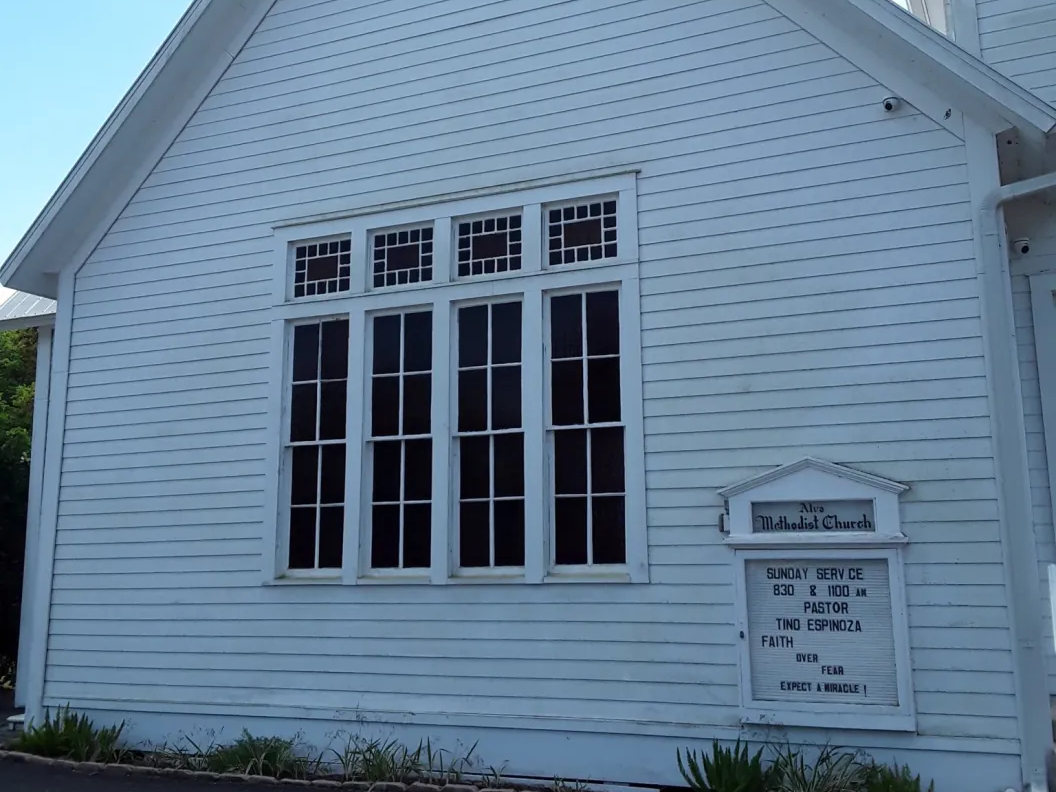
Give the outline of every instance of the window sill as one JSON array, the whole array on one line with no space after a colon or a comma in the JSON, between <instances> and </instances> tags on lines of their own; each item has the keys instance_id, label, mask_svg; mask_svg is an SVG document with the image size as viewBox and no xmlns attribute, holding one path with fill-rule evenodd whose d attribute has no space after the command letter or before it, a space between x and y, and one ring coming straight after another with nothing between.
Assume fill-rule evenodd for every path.
<instances>
[{"instance_id":1,"label":"window sill","mask_svg":"<svg viewBox=\"0 0 1056 792\"><path fill-rule=\"evenodd\" d=\"M344 582L340 570L331 571L327 570L324 575L317 572L287 572L269 581L268 585L284 586L293 585L339 585Z\"/></svg>"},{"instance_id":2,"label":"window sill","mask_svg":"<svg viewBox=\"0 0 1056 792\"><path fill-rule=\"evenodd\" d=\"M409 574L403 574L396 572L372 572L360 575L355 581L361 585L417 585L428 584L432 582L429 571L426 569L419 573Z\"/></svg>"},{"instance_id":3,"label":"window sill","mask_svg":"<svg viewBox=\"0 0 1056 792\"><path fill-rule=\"evenodd\" d=\"M565 583L613 583L628 584L632 582L629 572L613 570L585 571L576 570L565 572L550 572L545 575L543 580L544 584Z\"/></svg>"}]
</instances>

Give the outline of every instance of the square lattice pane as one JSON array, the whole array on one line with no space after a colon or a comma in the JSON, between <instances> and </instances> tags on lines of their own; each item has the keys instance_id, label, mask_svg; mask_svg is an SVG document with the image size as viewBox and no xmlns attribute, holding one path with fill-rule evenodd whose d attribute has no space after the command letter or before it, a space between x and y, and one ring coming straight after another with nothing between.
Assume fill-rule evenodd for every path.
<instances>
[{"instance_id":1,"label":"square lattice pane","mask_svg":"<svg viewBox=\"0 0 1056 792\"><path fill-rule=\"evenodd\" d=\"M432 281L434 231L431 225L423 227L375 233L373 239L373 287L378 288Z\"/></svg>"},{"instance_id":2,"label":"square lattice pane","mask_svg":"<svg viewBox=\"0 0 1056 792\"><path fill-rule=\"evenodd\" d=\"M505 216L464 220L458 223L457 273L459 278L521 270L522 248L522 217L518 214Z\"/></svg>"},{"instance_id":3,"label":"square lattice pane","mask_svg":"<svg viewBox=\"0 0 1056 792\"><path fill-rule=\"evenodd\" d=\"M596 199L569 206L550 208L547 213L549 264L553 266L612 258L618 254L616 201Z\"/></svg>"},{"instance_id":4,"label":"square lattice pane","mask_svg":"<svg viewBox=\"0 0 1056 792\"><path fill-rule=\"evenodd\" d=\"M350 289L350 278L351 240L345 239L304 244L295 247L294 276L294 298L314 296L347 291Z\"/></svg>"}]
</instances>

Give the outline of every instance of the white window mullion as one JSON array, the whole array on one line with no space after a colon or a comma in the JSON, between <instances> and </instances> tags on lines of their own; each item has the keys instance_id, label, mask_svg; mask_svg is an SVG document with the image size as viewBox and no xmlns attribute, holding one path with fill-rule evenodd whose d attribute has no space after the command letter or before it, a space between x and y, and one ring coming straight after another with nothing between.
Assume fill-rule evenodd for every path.
<instances>
[{"instance_id":1,"label":"white window mullion","mask_svg":"<svg viewBox=\"0 0 1056 792\"><path fill-rule=\"evenodd\" d=\"M543 267L543 258L544 252L542 214L542 206L537 203L524 206L522 217L522 272L539 272Z\"/></svg>"},{"instance_id":2,"label":"white window mullion","mask_svg":"<svg viewBox=\"0 0 1056 792\"><path fill-rule=\"evenodd\" d=\"M452 280L451 271L451 255L453 246L452 229L452 220L449 216L434 220L433 272L433 281L439 283L445 283Z\"/></svg>"},{"instance_id":3,"label":"white window mullion","mask_svg":"<svg viewBox=\"0 0 1056 792\"><path fill-rule=\"evenodd\" d=\"M452 416L457 404L457 395L451 373L451 350L455 341L452 331L452 304L444 299L439 299L432 306L433 315L432 382L431 394L432 464L431 558L430 576L432 584L447 584L453 562L452 549L457 552L457 521L452 504L452 494L455 484L453 471L457 466L452 463ZM456 507L458 500L456 494L454 500Z\"/></svg>"},{"instance_id":4,"label":"white window mullion","mask_svg":"<svg viewBox=\"0 0 1056 792\"><path fill-rule=\"evenodd\" d=\"M645 493L645 452L644 448L643 383L641 352L641 324L639 282L637 278L623 280L619 296L621 416L624 425L625 517L626 562L631 583L649 583L647 516Z\"/></svg>"},{"instance_id":5,"label":"white window mullion","mask_svg":"<svg viewBox=\"0 0 1056 792\"><path fill-rule=\"evenodd\" d=\"M524 432L525 518L525 581L531 583L541 583L549 564L549 509L545 506L550 500L550 488L547 484L546 446L548 442L544 426L544 406L547 402L544 384L549 380L544 375L544 342L543 299L541 290L534 286L524 292L522 314L522 424Z\"/></svg>"},{"instance_id":6,"label":"white window mullion","mask_svg":"<svg viewBox=\"0 0 1056 792\"><path fill-rule=\"evenodd\" d=\"M360 568L360 547L362 542L369 559L369 537L362 532L361 527L365 522L363 508L369 508L369 497L365 499L361 483L370 477L364 475L363 464L365 452L369 453L369 444L364 444L364 433L369 426L370 416L368 387L370 379L365 370L367 364L365 339L369 343L364 311L355 309L349 316L350 322L346 411L346 466L343 556L343 582L354 585L358 580Z\"/></svg>"}]
</instances>

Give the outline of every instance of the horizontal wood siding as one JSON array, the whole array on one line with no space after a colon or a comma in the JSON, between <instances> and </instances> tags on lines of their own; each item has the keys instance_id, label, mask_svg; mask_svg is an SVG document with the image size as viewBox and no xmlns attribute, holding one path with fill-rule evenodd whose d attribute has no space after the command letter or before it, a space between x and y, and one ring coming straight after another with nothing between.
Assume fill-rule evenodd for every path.
<instances>
[{"instance_id":1,"label":"horizontal wood siding","mask_svg":"<svg viewBox=\"0 0 1056 792\"><path fill-rule=\"evenodd\" d=\"M978 20L983 59L999 71L1034 92L1041 98L1050 103L1056 102L1056 3L1051 0L977 0Z\"/></svg>"},{"instance_id":2,"label":"horizontal wood siding","mask_svg":"<svg viewBox=\"0 0 1056 792\"><path fill-rule=\"evenodd\" d=\"M623 1L468 0L279 2L77 277L46 700L163 711L171 706L290 706L331 718L334 708L500 719L558 729L584 715L603 722L732 728L738 724L732 570L717 529L720 487L809 453L912 484L904 499L909 619L921 735L976 738L1008 751L1017 737L964 145L921 114L884 115L879 102L886 90L762 2L734 0ZM269 302L270 224L284 219L615 166L638 167L650 585L376 587L260 586Z\"/></svg>"}]
</instances>

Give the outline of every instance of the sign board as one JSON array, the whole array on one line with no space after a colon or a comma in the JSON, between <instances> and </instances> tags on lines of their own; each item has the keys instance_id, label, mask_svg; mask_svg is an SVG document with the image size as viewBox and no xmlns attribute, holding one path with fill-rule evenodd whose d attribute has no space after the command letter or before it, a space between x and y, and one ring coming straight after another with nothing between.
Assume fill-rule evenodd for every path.
<instances>
[{"instance_id":1,"label":"sign board","mask_svg":"<svg viewBox=\"0 0 1056 792\"><path fill-rule=\"evenodd\" d=\"M755 701L770 701L891 706L899 706L898 680L888 559L882 558L834 558L745 559L745 584L752 691Z\"/></svg>"},{"instance_id":2,"label":"sign board","mask_svg":"<svg viewBox=\"0 0 1056 792\"><path fill-rule=\"evenodd\" d=\"M805 500L801 501L752 502L752 533L788 531L808 531L813 532L836 531L876 532L876 523L873 500Z\"/></svg>"}]
</instances>

